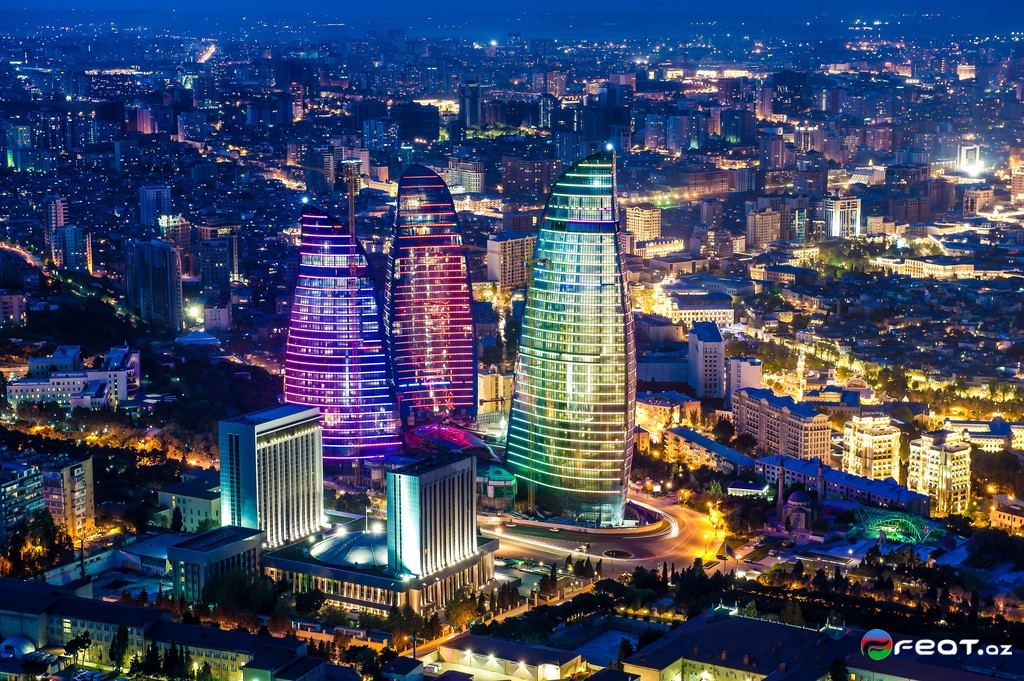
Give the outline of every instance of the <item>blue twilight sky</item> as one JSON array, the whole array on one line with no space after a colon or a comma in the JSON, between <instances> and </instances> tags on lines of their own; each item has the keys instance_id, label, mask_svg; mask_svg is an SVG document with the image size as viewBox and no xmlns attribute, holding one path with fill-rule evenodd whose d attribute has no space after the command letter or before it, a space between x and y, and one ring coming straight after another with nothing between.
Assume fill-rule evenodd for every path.
<instances>
[{"instance_id":1,"label":"blue twilight sky","mask_svg":"<svg viewBox=\"0 0 1024 681\"><path fill-rule=\"evenodd\" d=\"M670 35L690 32L682 28L702 19L716 21L718 25L742 25L763 31L805 26L835 35L848 35L839 22L856 19L889 20L894 32L940 36L962 31L1006 33L1024 29L1024 0L868 0L827 2L820 0L727 0L723 3L670 0L503 0L484 2L477 0L385 0L376 4L349 0L163 0L153 3L130 0L0 0L0 24L30 22L51 10L83 16L96 15L120 20L131 17L137 25L156 26L167 21L194 27L206 17L221 25L242 16L276 21L287 17L327 17L361 27L402 27L413 34L464 33L477 37L492 32L499 38L510 30L519 30L526 36L542 34L544 27L567 35L599 33L640 36Z\"/></svg>"}]
</instances>

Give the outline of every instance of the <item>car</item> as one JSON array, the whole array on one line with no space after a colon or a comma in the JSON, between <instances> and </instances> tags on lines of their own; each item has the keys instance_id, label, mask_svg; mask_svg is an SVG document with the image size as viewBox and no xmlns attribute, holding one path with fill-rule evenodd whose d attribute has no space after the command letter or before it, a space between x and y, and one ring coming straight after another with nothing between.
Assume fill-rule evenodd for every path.
<instances>
[{"instance_id":1,"label":"car","mask_svg":"<svg viewBox=\"0 0 1024 681\"><path fill-rule=\"evenodd\" d=\"M560 529L556 527L553 527L549 528L549 531L553 533L557 533L560 532Z\"/></svg>"},{"instance_id":2,"label":"car","mask_svg":"<svg viewBox=\"0 0 1024 681\"><path fill-rule=\"evenodd\" d=\"M515 527L518 525L513 521L507 521L509 522L505 523L506 527Z\"/></svg>"},{"instance_id":3,"label":"car","mask_svg":"<svg viewBox=\"0 0 1024 681\"><path fill-rule=\"evenodd\" d=\"M424 665L424 671L436 674L441 672L442 668L442 663L438 662L432 662Z\"/></svg>"},{"instance_id":4,"label":"car","mask_svg":"<svg viewBox=\"0 0 1024 681\"><path fill-rule=\"evenodd\" d=\"M585 552L588 550L588 546L584 544L576 547L576 551L579 552Z\"/></svg>"}]
</instances>

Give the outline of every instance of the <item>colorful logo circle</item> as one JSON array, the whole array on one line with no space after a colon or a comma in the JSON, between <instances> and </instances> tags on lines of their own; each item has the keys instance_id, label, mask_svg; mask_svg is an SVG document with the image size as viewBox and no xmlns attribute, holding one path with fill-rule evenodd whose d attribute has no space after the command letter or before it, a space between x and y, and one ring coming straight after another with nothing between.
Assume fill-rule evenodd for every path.
<instances>
[{"instance_id":1,"label":"colorful logo circle","mask_svg":"<svg viewBox=\"0 0 1024 681\"><path fill-rule=\"evenodd\" d=\"M893 649L893 641L890 635L882 629L874 629L867 632L863 637L861 643L861 654L869 657L874 660L883 660L891 654Z\"/></svg>"}]
</instances>

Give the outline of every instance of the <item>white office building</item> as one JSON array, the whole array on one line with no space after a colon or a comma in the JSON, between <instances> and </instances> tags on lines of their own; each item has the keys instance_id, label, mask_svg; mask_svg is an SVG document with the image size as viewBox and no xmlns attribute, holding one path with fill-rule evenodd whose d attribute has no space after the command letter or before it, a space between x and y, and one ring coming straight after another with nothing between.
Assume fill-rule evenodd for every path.
<instances>
[{"instance_id":1,"label":"white office building","mask_svg":"<svg viewBox=\"0 0 1024 681\"><path fill-rule=\"evenodd\" d=\"M221 492L221 520L224 525L235 525L265 532L268 546L275 547L313 534L321 528L323 517L322 437L318 409L291 405L280 405L220 422L219 429Z\"/></svg>"}]
</instances>

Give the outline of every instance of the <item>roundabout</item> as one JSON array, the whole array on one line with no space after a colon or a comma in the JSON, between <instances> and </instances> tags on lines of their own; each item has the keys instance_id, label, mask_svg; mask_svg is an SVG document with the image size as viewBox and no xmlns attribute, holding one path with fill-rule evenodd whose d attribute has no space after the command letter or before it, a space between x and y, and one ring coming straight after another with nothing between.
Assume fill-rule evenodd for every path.
<instances>
[{"instance_id":1,"label":"roundabout","mask_svg":"<svg viewBox=\"0 0 1024 681\"><path fill-rule=\"evenodd\" d=\"M660 516L660 521L642 527L597 529L573 527L568 525L516 519L513 525L480 525L480 533L500 540L499 554L506 557L544 561L569 556L605 561L606 574L614 574L606 569L612 566L615 574L621 571L631 571L637 566L653 569L659 568L665 563L675 563L678 570L686 567L699 557L707 559L708 537L715 532L708 515L675 504L669 499L643 497L630 493L629 503Z\"/></svg>"}]
</instances>

